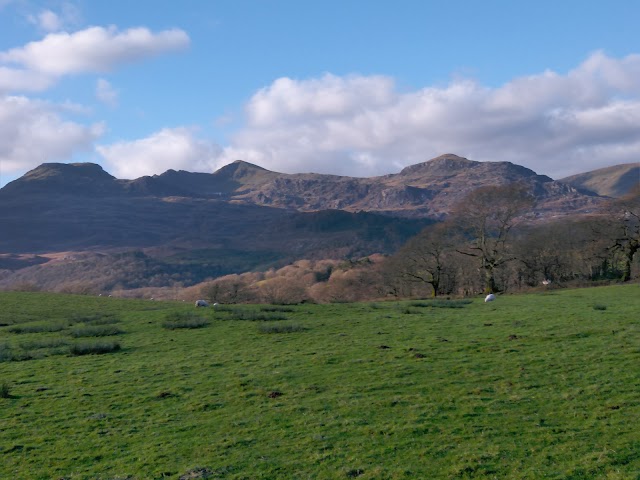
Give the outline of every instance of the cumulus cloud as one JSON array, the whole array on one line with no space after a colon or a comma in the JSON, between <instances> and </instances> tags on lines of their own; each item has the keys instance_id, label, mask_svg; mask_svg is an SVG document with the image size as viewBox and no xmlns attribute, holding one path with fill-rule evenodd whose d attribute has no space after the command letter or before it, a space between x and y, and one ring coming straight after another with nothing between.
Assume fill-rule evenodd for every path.
<instances>
[{"instance_id":1,"label":"cumulus cloud","mask_svg":"<svg viewBox=\"0 0 640 480\"><path fill-rule=\"evenodd\" d=\"M48 34L43 40L31 42L22 47L0 52L0 62L19 66L28 70L54 76L82 73L97 73L109 71L119 65L136 61L163 53L182 49L188 47L190 41L188 35L180 29L173 29L154 33L143 27L129 29L121 32L113 26L107 28L95 26L74 33L60 32Z\"/></svg>"},{"instance_id":2,"label":"cumulus cloud","mask_svg":"<svg viewBox=\"0 0 640 480\"><path fill-rule=\"evenodd\" d=\"M408 92L399 91L391 78L378 76L325 76L316 79L300 80L281 78L254 94L246 107L246 126L235 135L231 144L225 148L219 161L225 163L240 158L280 171L316 171L362 176L394 172L404 166L426 160L445 152L453 152L481 161L512 161L557 178L573 173L612 164L638 161L640 155L640 55L631 55L617 60L597 51L576 68L564 74L550 71L513 80L497 88L490 88L468 79L457 80L444 87L430 87Z\"/></svg>"},{"instance_id":3,"label":"cumulus cloud","mask_svg":"<svg viewBox=\"0 0 640 480\"><path fill-rule=\"evenodd\" d=\"M53 103L10 94L17 92L38 92L46 90L64 75L109 71L123 64L140 60L163 53L181 49L189 45L189 37L183 30L175 29L162 31L155 33L145 28L136 28L120 31L115 27L92 27L74 33L60 32L47 34L41 41L32 42L22 47L0 52L0 163L2 174L12 176L44 162L55 161L68 161L79 151L94 151L94 142L102 135L105 128L101 123L86 125L69 119L82 109L76 105ZM78 11L73 5L64 3L60 15L47 9L31 19L42 29L55 31L78 20ZM96 97L105 104L115 106L118 100L118 93L106 79L98 79L96 86Z\"/></svg>"},{"instance_id":4,"label":"cumulus cloud","mask_svg":"<svg viewBox=\"0 0 640 480\"><path fill-rule=\"evenodd\" d=\"M115 108L118 104L118 92L106 79L101 78L97 80L96 87L96 97L99 101L112 108Z\"/></svg>"},{"instance_id":5,"label":"cumulus cloud","mask_svg":"<svg viewBox=\"0 0 640 480\"><path fill-rule=\"evenodd\" d=\"M28 170L46 161L66 161L77 152L91 150L94 142L103 132L104 128L100 123L88 126L64 119L62 114L71 113L76 108L57 105L20 96L0 97L0 158L3 175Z\"/></svg>"},{"instance_id":6,"label":"cumulus cloud","mask_svg":"<svg viewBox=\"0 0 640 480\"><path fill-rule=\"evenodd\" d=\"M145 138L96 147L108 171L122 179L161 173L169 168L210 172L234 160L241 159L281 172L317 172L361 176L398 172L402 168L450 151L478 161L510 161L556 178L619 163L638 162L640 155L640 55L613 58L596 51L575 68L567 72L548 71L512 80L498 87L489 87L470 79L457 79L445 86L429 86L411 91L399 90L390 76L328 75L304 80L281 78L255 93L245 106L245 121L224 148L202 137L196 129L182 127L162 129ZM42 106L52 124L63 124L77 133L70 152L85 146L96 138L97 129L63 121L48 109ZM133 57L105 55L98 60L79 59L61 69L65 72L98 69L92 61L104 67ZM113 100L113 87L103 78L97 85L96 95ZM10 132L2 131L0 141L6 136L12 145L19 145ZM0 116L0 126L12 123ZM26 136L26 148L35 143ZM4 77L0 68L0 88ZM121 34L111 32L112 39ZM6 72L5 82L12 80Z\"/></svg>"},{"instance_id":7,"label":"cumulus cloud","mask_svg":"<svg viewBox=\"0 0 640 480\"><path fill-rule=\"evenodd\" d=\"M220 150L215 143L197 138L195 129L181 128L165 128L145 138L133 141L124 141L109 145L103 145L97 146L96 150L104 159L104 163L107 170L117 177L131 179L146 175L158 174L170 169L204 172L211 172L216 169Z\"/></svg>"},{"instance_id":8,"label":"cumulus cloud","mask_svg":"<svg viewBox=\"0 0 640 480\"><path fill-rule=\"evenodd\" d=\"M32 72L22 69L9 68L0 65L0 94L18 91L29 91L33 92L42 91L48 88L54 83L54 79L50 76L36 72Z\"/></svg>"}]
</instances>

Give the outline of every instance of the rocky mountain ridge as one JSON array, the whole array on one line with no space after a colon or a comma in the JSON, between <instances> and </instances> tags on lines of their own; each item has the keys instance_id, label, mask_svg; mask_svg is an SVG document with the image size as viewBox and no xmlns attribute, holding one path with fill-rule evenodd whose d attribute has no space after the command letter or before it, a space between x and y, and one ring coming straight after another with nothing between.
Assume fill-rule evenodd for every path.
<instances>
[{"instance_id":1,"label":"rocky mountain ridge","mask_svg":"<svg viewBox=\"0 0 640 480\"><path fill-rule=\"evenodd\" d=\"M327 210L364 211L409 218L441 218L450 212L452 206L475 188L488 185L522 184L537 198L536 214L544 218L591 211L602 201L597 193L579 190L566 183L559 182L521 166L508 162L477 162L451 154L446 154L428 161L407 167L397 174L364 178L308 173L288 174L273 172L243 161L236 161L211 174L169 170L160 175L146 176L132 180L119 180L105 172L96 164L44 164L0 190L0 196L11 195L72 192L78 195L87 192L94 196L147 197L175 197L195 199L215 199L234 204L265 206L302 212Z\"/></svg>"}]
</instances>

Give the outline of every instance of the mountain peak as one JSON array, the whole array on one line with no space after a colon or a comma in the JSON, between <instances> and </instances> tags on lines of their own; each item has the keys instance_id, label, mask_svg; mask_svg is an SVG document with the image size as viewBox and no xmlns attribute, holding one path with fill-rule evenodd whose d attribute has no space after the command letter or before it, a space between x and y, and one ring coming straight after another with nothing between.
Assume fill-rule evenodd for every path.
<instances>
[{"instance_id":1,"label":"mountain peak","mask_svg":"<svg viewBox=\"0 0 640 480\"><path fill-rule=\"evenodd\" d=\"M89 180L112 180L115 178L103 170L101 166L97 164L85 162L86 163L44 163L32 170L26 173L22 178L27 181L51 179L59 176L81 178Z\"/></svg>"},{"instance_id":2,"label":"mountain peak","mask_svg":"<svg viewBox=\"0 0 640 480\"><path fill-rule=\"evenodd\" d=\"M75 192L98 193L110 191L115 187L117 181L113 176L104 171L100 165L92 163L44 163L7 185L2 190L7 193L15 189L24 189L34 192L46 192L57 191L67 193Z\"/></svg>"},{"instance_id":3,"label":"mountain peak","mask_svg":"<svg viewBox=\"0 0 640 480\"><path fill-rule=\"evenodd\" d=\"M277 176L278 174L259 166L240 160L236 160L213 173L213 176L220 180L239 182L239 184L254 183L257 181L262 181L273 176Z\"/></svg>"},{"instance_id":4,"label":"mountain peak","mask_svg":"<svg viewBox=\"0 0 640 480\"><path fill-rule=\"evenodd\" d=\"M214 173L217 175L227 176L231 176L234 178L238 178L246 175L250 173L261 172L266 172L269 171L261 167L256 165L242 160L236 160L222 167Z\"/></svg>"},{"instance_id":5,"label":"mountain peak","mask_svg":"<svg viewBox=\"0 0 640 480\"><path fill-rule=\"evenodd\" d=\"M471 167L480 163L481 162L472 161L454 154L448 153L434 158L425 162L406 167L398 174L404 176L428 172L434 174L450 174L455 171Z\"/></svg>"}]
</instances>

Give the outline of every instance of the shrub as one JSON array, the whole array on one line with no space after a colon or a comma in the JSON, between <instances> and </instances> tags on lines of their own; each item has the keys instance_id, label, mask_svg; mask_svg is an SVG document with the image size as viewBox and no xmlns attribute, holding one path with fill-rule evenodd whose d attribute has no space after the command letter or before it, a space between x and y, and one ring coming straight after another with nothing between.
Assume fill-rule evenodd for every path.
<instances>
[{"instance_id":1,"label":"shrub","mask_svg":"<svg viewBox=\"0 0 640 480\"><path fill-rule=\"evenodd\" d=\"M99 337L117 335L125 332L115 325L90 325L88 326L80 327L76 327L71 330L70 335L75 338L84 337Z\"/></svg>"},{"instance_id":2,"label":"shrub","mask_svg":"<svg viewBox=\"0 0 640 480\"><path fill-rule=\"evenodd\" d=\"M119 351L121 347L120 343L116 341L97 341L93 342L77 342L71 345L70 349L70 353L74 355L101 354L109 353Z\"/></svg>"},{"instance_id":3,"label":"shrub","mask_svg":"<svg viewBox=\"0 0 640 480\"><path fill-rule=\"evenodd\" d=\"M260 324L257 330L261 333L269 334L290 333L305 331L307 329L301 325L295 324Z\"/></svg>"},{"instance_id":4,"label":"shrub","mask_svg":"<svg viewBox=\"0 0 640 480\"><path fill-rule=\"evenodd\" d=\"M190 312L174 312L169 314L168 314L162 325L164 328L172 330L177 329L192 329L205 327L210 323L207 319Z\"/></svg>"}]
</instances>

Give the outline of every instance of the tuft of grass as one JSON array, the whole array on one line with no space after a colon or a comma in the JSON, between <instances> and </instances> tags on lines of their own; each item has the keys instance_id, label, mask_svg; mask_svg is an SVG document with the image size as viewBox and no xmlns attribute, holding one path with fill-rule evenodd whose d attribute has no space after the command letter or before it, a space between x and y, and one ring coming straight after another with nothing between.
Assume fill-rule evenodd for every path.
<instances>
[{"instance_id":1,"label":"tuft of grass","mask_svg":"<svg viewBox=\"0 0 640 480\"><path fill-rule=\"evenodd\" d=\"M253 310L247 309L235 309L229 319L232 320L237 320L260 321L269 321L286 320L288 316L277 313L271 313L261 312Z\"/></svg>"},{"instance_id":2,"label":"tuft of grass","mask_svg":"<svg viewBox=\"0 0 640 480\"><path fill-rule=\"evenodd\" d=\"M209 325L209 321L205 318L190 312L172 312L166 316L166 318L162 325L165 328L170 330L179 329L193 329L205 327Z\"/></svg>"},{"instance_id":3,"label":"tuft of grass","mask_svg":"<svg viewBox=\"0 0 640 480\"><path fill-rule=\"evenodd\" d=\"M53 323L48 323L26 324L15 325L9 328L9 332L17 334L44 333L57 332L64 330L66 327L67 329L67 324L60 322L55 322Z\"/></svg>"},{"instance_id":4,"label":"tuft of grass","mask_svg":"<svg viewBox=\"0 0 640 480\"><path fill-rule=\"evenodd\" d=\"M209 468L205 467L197 467L190 470L184 474L180 476L178 480L187 480L206 479L213 478L215 473L214 471Z\"/></svg>"},{"instance_id":5,"label":"tuft of grass","mask_svg":"<svg viewBox=\"0 0 640 480\"><path fill-rule=\"evenodd\" d=\"M11 386L8 382L4 381L0 384L0 398L9 399L7 398L12 398L11 393Z\"/></svg>"},{"instance_id":6,"label":"tuft of grass","mask_svg":"<svg viewBox=\"0 0 640 480\"><path fill-rule=\"evenodd\" d=\"M49 349L54 349L62 347L67 347L69 343L66 339L58 337L53 338L43 338L20 343L19 345L21 349L26 350Z\"/></svg>"},{"instance_id":7,"label":"tuft of grass","mask_svg":"<svg viewBox=\"0 0 640 480\"><path fill-rule=\"evenodd\" d=\"M285 313L290 312L294 312L294 309L290 307L273 305L266 305L268 306L264 306L260 307L260 310L264 312L281 312Z\"/></svg>"},{"instance_id":8,"label":"tuft of grass","mask_svg":"<svg viewBox=\"0 0 640 480\"><path fill-rule=\"evenodd\" d=\"M415 314L419 314L423 313L418 310L412 309L408 307L405 307L401 309L401 311L403 314L407 314L411 315Z\"/></svg>"},{"instance_id":9,"label":"tuft of grass","mask_svg":"<svg viewBox=\"0 0 640 480\"><path fill-rule=\"evenodd\" d=\"M108 341L103 340L90 342L89 341L77 342L71 345L70 352L73 355L77 355L102 354L115 352L121 349L120 343L116 341Z\"/></svg>"},{"instance_id":10,"label":"tuft of grass","mask_svg":"<svg viewBox=\"0 0 640 480\"><path fill-rule=\"evenodd\" d=\"M72 323L81 323L93 325L108 325L118 323L121 321L114 314L106 313L97 313L95 314L76 314L72 315L71 319Z\"/></svg>"},{"instance_id":11,"label":"tuft of grass","mask_svg":"<svg viewBox=\"0 0 640 480\"><path fill-rule=\"evenodd\" d=\"M113 325L89 325L87 326L79 327L75 327L70 331L70 335L75 338L86 337L100 337L118 335L124 333L122 329L117 326Z\"/></svg>"},{"instance_id":12,"label":"tuft of grass","mask_svg":"<svg viewBox=\"0 0 640 480\"><path fill-rule=\"evenodd\" d=\"M287 324L275 324L267 323L258 325L258 332L266 334L273 334L290 333L299 332L307 330L303 325L289 323Z\"/></svg>"},{"instance_id":13,"label":"tuft of grass","mask_svg":"<svg viewBox=\"0 0 640 480\"><path fill-rule=\"evenodd\" d=\"M607 310L607 306L603 304L594 304L593 307L593 309L599 311L603 311Z\"/></svg>"},{"instance_id":14,"label":"tuft of grass","mask_svg":"<svg viewBox=\"0 0 640 480\"><path fill-rule=\"evenodd\" d=\"M32 359L34 356L30 351L24 350L18 350L13 348L7 344L0 344L0 362L23 361Z\"/></svg>"},{"instance_id":15,"label":"tuft of grass","mask_svg":"<svg viewBox=\"0 0 640 480\"><path fill-rule=\"evenodd\" d=\"M0 343L0 362L6 361L10 361L12 353L12 349L11 349L10 345L9 345L5 343Z\"/></svg>"},{"instance_id":16,"label":"tuft of grass","mask_svg":"<svg viewBox=\"0 0 640 480\"><path fill-rule=\"evenodd\" d=\"M469 299L460 299L456 300L442 299L433 299L435 300L412 302L410 305L414 307L420 307L424 308L428 307L435 308L463 308L467 305L471 304L473 301Z\"/></svg>"}]
</instances>

